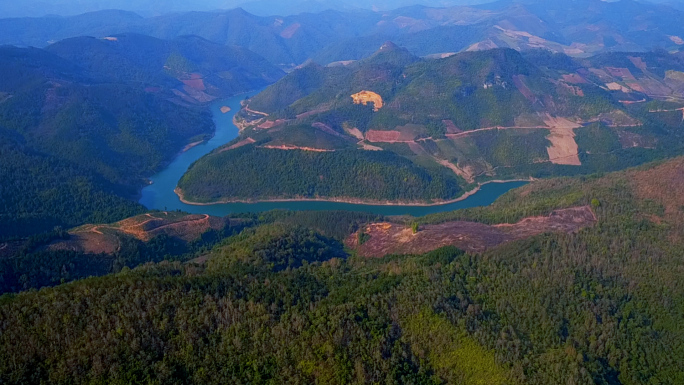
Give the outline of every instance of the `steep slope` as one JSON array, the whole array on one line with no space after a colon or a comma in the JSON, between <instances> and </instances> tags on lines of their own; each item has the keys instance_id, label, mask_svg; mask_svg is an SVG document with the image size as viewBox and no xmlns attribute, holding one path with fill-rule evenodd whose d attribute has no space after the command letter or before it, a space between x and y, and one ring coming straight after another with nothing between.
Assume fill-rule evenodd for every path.
<instances>
[{"instance_id":1,"label":"steep slope","mask_svg":"<svg viewBox=\"0 0 684 385\"><path fill-rule=\"evenodd\" d=\"M276 81L285 74L261 57L243 48L220 45L195 36L186 36L166 41L143 35L128 34L111 36L104 39L84 37L63 40L47 47L46 50L79 65L89 71L93 76L113 82L126 83L141 83L145 85L164 85L170 88L176 87L181 88L191 97L204 102L213 97L232 95L263 87Z\"/></svg>"},{"instance_id":2,"label":"steep slope","mask_svg":"<svg viewBox=\"0 0 684 385\"><path fill-rule=\"evenodd\" d=\"M142 207L128 200L135 197L148 176L165 164L187 144L205 139L214 130L211 116L202 104L219 96L229 95L262 86L280 76L281 72L254 54L242 49L225 47L193 37L179 38L171 43L135 34L104 39L78 38L55 44L46 50L0 46L0 130L3 138L2 161L2 227L0 237L29 234L50 230L55 226L71 227L89 221L112 221L142 211Z\"/></svg>"},{"instance_id":3,"label":"steep slope","mask_svg":"<svg viewBox=\"0 0 684 385\"><path fill-rule=\"evenodd\" d=\"M299 150L327 152L317 156L335 159L354 152L384 151L397 167L405 160L426 171L441 173L448 179L456 178L465 192L479 183L495 179L522 179L616 170L650 160L681 154L684 146L679 130L682 124L684 62L679 55L662 52L605 54L580 60L542 50L520 53L511 49L465 52L442 59L420 60L396 45L388 43L369 58L345 65L322 67L312 64L293 72L245 103L235 120L243 129L240 139L197 163L180 184L189 201L210 202L219 198L230 200L233 191L213 180L230 180L231 170L239 169L231 152L246 144L255 151ZM268 164L266 155L249 162L281 175L288 175L297 155L282 155L290 161ZM280 196L274 185L259 182L241 191L240 196L254 195L272 199ZM302 197L325 197L318 189L313 195L301 189L284 195ZM439 195L440 201L457 198ZM438 198L427 193L422 200ZM201 177L221 172L221 177ZM349 198L361 198L356 190ZM372 190L376 200L378 191Z\"/></svg>"}]
</instances>

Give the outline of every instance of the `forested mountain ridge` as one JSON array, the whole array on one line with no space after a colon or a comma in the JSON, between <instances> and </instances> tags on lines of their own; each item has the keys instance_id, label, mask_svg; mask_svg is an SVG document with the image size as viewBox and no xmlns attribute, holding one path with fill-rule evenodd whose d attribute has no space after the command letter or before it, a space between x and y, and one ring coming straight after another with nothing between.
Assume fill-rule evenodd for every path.
<instances>
[{"instance_id":1,"label":"forested mountain ridge","mask_svg":"<svg viewBox=\"0 0 684 385\"><path fill-rule=\"evenodd\" d=\"M548 215L559 209L588 205L596 215L598 224L573 233L546 233L477 253L445 248L422 255L395 255L382 258L343 257L339 239L309 229L326 228L338 215L321 213L304 227L280 222L248 229L216 246L205 264L164 263L49 289L0 297L0 378L7 383L38 382L47 378L54 383L129 382L174 383L347 383L510 384L679 384L684 378L684 336L681 329L684 288L681 283L683 230L681 197L670 192L682 189L682 157L670 161L608 175L539 181L507 194L492 206L418 219L420 224L470 220L494 224L514 223L528 216Z\"/></svg>"},{"instance_id":2,"label":"forested mountain ridge","mask_svg":"<svg viewBox=\"0 0 684 385\"><path fill-rule=\"evenodd\" d=\"M76 36L104 37L124 33L139 33L165 39L172 39L185 35L197 35L220 44L237 45L250 49L277 65L291 68L313 58L324 64L339 61L361 59L372 54L374 48L386 40L393 40L408 48L417 56L496 48L512 48L520 50L540 48L581 57L612 51L646 51L658 47L670 50L680 50L684 41L684 28L681 23L682 11L663 5L627 0L608 2L597 0L583 0L570 2L524 1L503 1L473 6L459 6L444 8L413 6L390 11L350 10L330 10L286 16L259 17L240 9L224 11L175 13L146 18L128 12L105 11L70 17L18 18L0 20L0 43L43 47L53 42Z\"/></svg>"},{"instance_id":3,"label":"forested mountain ridge","mask_svg":"<svg viewBox=\"0 0 684 385\"><path fill-rule=\"evenodd\" d=\"M330 166L350 157L383 156L398 171L407 160L418 169L460 185L460 191L467 191L477 184L496 179L510 180L611 171L683 153L681 132L684 101L684 61L681 55L662 52L640 53L608 53L585 59L576 59L542 50L522 52L504 49L460 53L441 59L422 59L388 41L373 55L360 61L325 67L312 63L296 70L244 103L235 121L243 129L240 138L198 161L178 184L188 201L211 202L249 197L276 198L372 198L348 187L335 193L310 186L325 182L337 186L349 186L330 176L340 176L344 167L332 173ZM246 154L253 154L249 164L260 169L248 184L240 184L240 192L230 188L238 185L230 180L244 174L235 161ZM301 156L324 158L329 167L313 175L293 171ZM437 195L425 194L411 195L413 200L434 201L455 199L454 189ZM283 184L268 176L294 175ZM375 201L383 189L367 189ZM394 201L406 201L388 192L383 198ZM301 151L319 154L302 155ZM274 156L281 160L269 163ZM354 183L356 189L365 183ZM283 187L297 185L296 189Z\"/></svg>"},{"instance_id":4,"label":"forested mountain ridge","mask_svg":"<svg viewBox=\"0 0 684 385\"><path fill-rule=\"evenodd\" d=\"M2 141L0 237L32 234L52 230L54 226L70 227L90 221L114 221L145 210L133 200L146 178L166 164L188 144L201 141L213 133L214 127L210 113L204 108L207 101L260 87L282 75L280 71L257 56L242 49L226 47L192 37L179 38L172 43L137 35L126 35L107 39L77 38L43 49L0 46L0 134Z\"/></svg>"},{"instance_id":5,"label":"forested mountain ridge","mask_svg":"<svg viewBox=\"0 0 684 385\"><path fill-rule=\"evenodd\" d=\"M119 83L138 83L151 86L164 86L181 90L188 95L182 96L183 100L194 99L205 102L217 97L228 96L261 88L274 82L283 76L283 72L272 65L260 56L244 48L217 44L196 36L183 36L167 41L143 35L127 34L110 36L103 39L84 37L67 39L48 46L46 50L81 66L96 78Z\"/></svg>"}]
</instances>

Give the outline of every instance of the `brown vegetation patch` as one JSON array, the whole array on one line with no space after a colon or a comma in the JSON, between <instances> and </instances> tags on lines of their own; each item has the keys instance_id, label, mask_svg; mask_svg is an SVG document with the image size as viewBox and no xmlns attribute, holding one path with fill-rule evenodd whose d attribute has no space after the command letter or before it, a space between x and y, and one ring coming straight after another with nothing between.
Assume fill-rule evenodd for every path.
<instances>
[{"instance_id":1,"label":"brown vegetation patch","mask_svg":"<svg viewBox=\"0 0 684 385\"><path fill-rule=\"evenodd\" d=\"M0 242L0 259L4 258L8 258L13 256L20 250L24 243L23 241L9 241L7 242Z\"/></svg>"},{"instance_id":2,"label":"brown vegetation patch","mask_svg":"<svg viewBox=\"0 0 684 385\"><path fill-rule=\"evenodd\" d=\"M321 122L316 122L312 124L312 127L331 135L346 139L347 137L336 131L333 128L326 124Z\"/></svg>"},{"instance_id":3,"label":"brown vegetation patch","mask_svg":"<svg viewBox=\"0 0 684 385\"><path fill-rule=\"evenodd\" d=\"M628 172L627 180L631 183L638 198L646 200L649 199L664 205L666 214L681 214L681 210L684 205L684 194L679 193L684 190L684 157L680 157L650 169Z\"/></svg>"},{"instance_id":4,"label":"brown vegetation patch","mask_svg":"<svg viewBox=\"0 0 684 385\"><path fill-rule=\"evenodd\" d=\"M514 77L513 75L513 81L516 87L530 102L534 103L538 101L537 97L534 94L529 87L525 84L524 80L524 76L519 75L515 75Z\"/></svg>"},{"instance_id":5,"label":"brown vegetation patch","mask_svg":"<svg viewBox=\"0 0 684 385\"><path fill-rule=\"evenodd\" d=\"M632 81L636 80L634 76L631 73L629 69L625 68L605 67L606 71L612 76L621 78L623 80L632 80Z\"/></svg>"},{"instance_id":6,"label":"brown vegetation patch","mask_svg":"<svg viewBox=\"0 0 684 385\"><path fill-rule=\"evenodd\" d=\"M586 84L587 82L581 75L572 73L574 74L566 74L562 75L562 78L564 82L575 84Z\"/></svg>"},{"instance_id":7,"label":"brown vegetation patch","mask_svg":"<svg viewBox=\"0 0 684 385\"><path fill-rule=\"evenodd\" d=\"M499 48L497 44L493 41L491 39L487 39L487 40L473 44L469 47L468 47L466 51L470 52L471 51L477 51L494 49Z\"/></svg>"},{"instance_id":8,"label":"brown vegetation patch","mask_svg":"<svg viewBox=\"0 0 684 385\"><path fill-rule=\"evenodd\" d=\"M647 70L647 66L646 64L641 57L628 56L629 59L634 65L636 67L643 71L645 71Z\"/></svg>"},{"instance_id":9,"label":"brown vegetation patch","mask_svg":"<svg viewBox=\"0 0 684 385\"><path fill-rule=\"evenodd\" d=\"M327 105L322 105L312 110L296 115L297 120L298 119L302 119L310 116L329 111L331 106Z\"/></svg>"},{"instance_id":10,"label":"brown vegetation patch","mask_svg":"<svg viewBox=\"0 0 684 385\"><path fill-rule=\"evenodd\" d=\"M265 121L257 126L256 128L261 129L270 129L286 122L286 120L282 119L278 119L274 121L273 120L269 120Z\"/></svg>"},{"instance_id":11,"label":"brown vegetation patch","mask_svg":"<svg viewBox=\"0 0 684 385\"><path fill-rule=\"evenodd\" d=\"M370 142L384 142L391 143L398 142L401 135L401 132L395 130L391 131L370 130L366 132L366 139Z\"/></svg>"},{"instance_id":12,"label":"brown vegetation patch","mask_svg":"<svg viewBox=\"0 0 684 385\"><path fill-rule=\"evenodd\" d=\"M413 234L412 229L404 225L392 223L377 223L366 226L362 231L371 237L363 244L359 245L359 233L352 234L346 241L347 245L356 250L359 255L366 257L382 257L389 254L422 254L446 246L454 246L470 252L481 252L511 241L527 238L547 232L575 232L583 228L593 226L597 221L596 216L588 206L553 211L549 216L527 218L515 224L494 225L494 226L473 222L456 221L433 225L422 225L417 233Z\"/></svg>"},{"instance_id":13,"label":"brown vegetation patch","mask_svg":"<svg viewBox=\"0 0 684 385\"><path fill-rule=\"evenodd\" d=\"M191 78L193 79L181 80L186 86L199 91L205 91L206 89L203 79L199 78Z\"/></svg>"},{"instance_id":14,"label":"brown vegetation patch","mask_svg":"<svg viewBox=\"0 0 684 385\"><path fill-rule=\"evenodd\" d=\"M186 85L182 88L188 95L197 101L201 103L207 103L212 101L216 99L216 97L210 95L200 90Z\"/></svg>"},{"instance_id":15,"label":"brown vegetation patch","mask_svg":"<svg viewBox=\"0 0 684 385\"><path fill-rule=\"evenodd\" d=\"M430 155L419 143L413 142L409 142L408 145L412 152L417 155L420 156L430 156Z\"/></svg>"},{"instance_id":16,"label":"brown vegetation patch","mask_svg":"<svg viewBox=\"0 0 684 385\"><path fill-rule=\"evenodd\" d=\"M256 142L253 138L249 137L236 143L228 147L221 150L220 152L228 151L231 150L239 148L243 146L251 144Z\"/></svg>"},{"instance_id":17,"label":"brown vegetation patch","mask_svg":"<svg viewBox=\"0 0 684 385\"><path fill-rule=\"evenodd\" d=\"M444 159L440 159L435 157L435 161L441 165L448 168L453 171L456 175L460 176L465 179L469 183L475 183L475 178L472 172L472 167L467 167L463 169L458 167L458 166L449 161Z\"/></svg>"},{"instance_id":18,"label":"brown vegetation patch","mask_svg":"<svg viewBox=\"0 0 684 385\"><path fill-rule=\"evenodd\" d=\"M444 124L446 128L447 134L456 134L464 132L458 128L454 123L452 120L443 120L443 124Z\"/></svg>"},{"instance_id":19,"label":"brown vegetation patch","mask_svg":"<svg viewBox=\"0 0 684 385\"><path fill-rule=\"evenodd\" d=\"M110 225L85 225L70 232L70 239L53 243L48 248L52 250L71 250L91 254L114 254L119 248L121 236L131 236L141 241L146 242L157 236L164 234L188 242L197 239L203 234L211 229L220 230L227 225L226 219L214 217L207 215L189 215L181 216L165 213L156 213L137 216Z\"/></svg>"},{"instance_id":20,"label":"brown vegetation patch","mask_svg":"<svg viewBox=\"0 0 684 385\"><path fill-rule=\"evenodd\" d=\"M301 25L301 24L298 23L294 23L283 30L280 34L281 38L289 39L293 37L296 32L300 29Z\"/></svg>"},{"instance_id":21,"label":"brown vegetation patch","mask_svg":"<svg viewBox=\"0 0 684 385\"><path fill-rule=\"evenodd\" d=\"M684 45L684 41L681 37L677 36L669 36L670 40L676 44L679 45Z\"/></svg>"},{"instance_id":22,"label":"brown vegetation patch","mask_svg":"<svg viewBox=\"0 0 684 385\"><path fill-rule=\"evenodd\" d=\"M203 139L202 141L198 141L191 143L187 144L183 149L182 152L185 152L204 142Z\"/></svg>"},{"instance_id":23,"label":"brown vegetation patch","mask_svg":"<svg viewBox=\"0 0 684 385\"><path fill-rule=\"evenodd\" d=\"M650 138L625 130L618 130L617 132L620 143L623 149L630 148L655 148L656 144L656 138Z\"/></svg>"},{"instance_id":24,"label":"brown vegetation patch","mask_svg":"<svg viewBox=\"0 0 684 385\"><path fill-rule=\"evenodd\" d=\"M335 149L322 149L318 148L306 147L297 146L293 145L284 144L282 145L265 145L260 148L270 149L285 150L289 151L292 150L297 150L315 152L335 152Z\"/></svg>"}]
</instances>

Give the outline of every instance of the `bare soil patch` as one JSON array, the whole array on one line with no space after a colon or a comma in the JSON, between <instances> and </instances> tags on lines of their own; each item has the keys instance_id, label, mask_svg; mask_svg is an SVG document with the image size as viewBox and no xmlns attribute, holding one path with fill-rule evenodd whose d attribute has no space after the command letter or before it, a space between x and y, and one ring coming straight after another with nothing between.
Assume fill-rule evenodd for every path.
<instances>
[{"instance_id":1,"label":"bare soil patch","mask_svg":"<svg viewBox=\"0 0 684 385\"><path fill-rule=\"evenodd\" d=\"M345 126L345 132L347 132L347 133L360 141L366 140L362 132L357 128L356 127L352 128L346 128Z\"/></svg>"},{"instance_id":2,"label":"bare soil patch","mask_svg":"<svg viewBox=\"0 0 684 385\"><path fill-rule=\"evenodd\" d=\"M220 111L224 114L225 114L231 111L231 108L227 106L222 106L224 107L221 107Z\"/></svg>"},{"instance_id":3,"label":"bare soil patch","mask_svg":"<svg viewBox=\"0 0 684 385\"><path fill-rule=\"evenodd\" d=\"M357 144L364 150L371 151L384 151L384 149L380 147L375 146L368 144L363 141L361 141Z\"/></svg>"},{"instance_id":4,"label":"bare soil patch","mask_svg":"<svg viewBox=\"0 0 684 385\"><path fill-rule=\"evenodd\" d=\"M249 137L245 139L228 147L221 150L220 152L222 152L232 150L246 145L251 144L256 142L253 138Z\"/></svg>"},{"instance_id":5,"label":"bare soil patch","mask_svg":"<svg viewBox=\"0 0 684 385\"><path fill-rule=\"evenodd\" d=\"M202 143L204 142L202 141L198 141L196 142L191 143L187 145L186 145L182 151L183 152L185 152Z\"/></svg>"},{"instance_id":6,"label":"bare soil patch","mask_svg":"<svg viewBox=\"0 0 684 385\"><path fill-rule=\"evenodd\" d=\"M382 97L378 94L374 92L365 90L358 93L351 95L353 100L354 104L359 104L366 105L373 102L374 111L379 111L383 106L383 101Z\"/></svg>"},{"instance_id":7,"label":"bare soil patch","mask_svg":"<svg viewBox=\"0 0 684 385\"><path fill-rule=\"evenodd\" d=\"M270 129L274 127L278 126L286 122L286 120L282 119L277 119L279 120L271 121L273 120L268 120L258 125L256 128L261 129Z\"/></svg>"},{"instance_id":8,"label":"bare soil patch","mask_svg":"<svg viewBox=\"0 0 684 385\"><path fill-rule=\"evenodd\" d=\"M268 149L287 150L297 150L315 152L335 152L335 150L333 149L323 149L308 147L304 147L292 145L288 145L284 144L285 145L267 145L261 146L259 147Z\"/></svg>"},{"instance_id":9,"label":"bare soil patch","mask_svg":"<svg viewBox=\"0 0 684 385\"><path fill-rule=\"evenodd\" d=\"M582 165L578 155L578 146L575 140L575 136L574 129L582 126L565 118L559 117L552 117L547 115L544 121L551 131L547 138L552 144L547 150L550 161L555 164L570 165Z\"/></svg>"},{"instance_id":10,"label":"bare soil patch","mask_svg":"<svg viewBox=\"0 0 684 385\"><path fill-rule=\"evenodd\" d=\"M362 231L371 237L361 246L358 241L359 235L357 232L346 239L346 244L356 250L359 255L366 257L382 257L389 254L422 254L442 247L451 245L470 252L482 252L488 249L516 240L527 238L547 232L563 232L570 233L578 231L583 228L593 226L598 220L589 206L554 211L549 216L527 218L515 224L494 225L494 226L473 222L456 221L433 225L426 225L421 227L418 233L413 234L411 228L404 225L386 222L367 225Z\"/></svg>"},{"instance_id":11,"label":"bare soil patch","mask_svg":"<svg viewBox=\"0 0 684 385\"><path fill-rule=\"evenodd\" d=\"M206 89L203 79L199 78L192 78L194 79L181 80L185 85L193 89L200 91L205 91Z\"/></svg>"},{"instance_id":12,"label":"bare soil patch","mask_svg":"<svg viewBox=\"0 0 684 385\"><path fill-rule=\"evenodd\" d=\"M398 142L402 132L395 130L391 131L370 130L366 132L366 139L370 142L379 142L394 143Z\"/></svg>"},{"instance_id":13,"label":"bare soil patch","mask_svg":"<svg viewBox=\"0 0 684 385\"><path fill-rule=\"evenodd\" d=\"M53 243L48 248L52 250L70 250L93 254L113 254L120 248L120 236L131 236L141 241L146 242L157 236L164 234L188 242L195 240L210 229L222 229L226 224L226 220L222 218L212 217L208 215L201 215L171 216L167 213L156 213L137 216L110 225L86 225L70 231L71 239Z\"/></svg>"},{"instance_id":14,"label":"bare soil patch","mask_svg":"<svg viewBox=\"0 0 684 385\"><path fill-rule=\"evenodd\" d=\"M283 30L280 34L281 38L289 39L293 37L296 32L300 29L301 25L301 24L298 23L294 23Z\"/></svg>"}]
</instances>

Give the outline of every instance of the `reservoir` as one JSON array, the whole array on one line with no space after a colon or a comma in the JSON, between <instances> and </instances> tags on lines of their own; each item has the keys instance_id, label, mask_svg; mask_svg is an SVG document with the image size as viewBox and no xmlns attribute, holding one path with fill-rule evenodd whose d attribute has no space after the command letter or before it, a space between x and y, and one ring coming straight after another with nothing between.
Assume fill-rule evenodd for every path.
<instances>
[{"instance_id":1,"label":"reservoir","mask_svg":"<svg viewBox=\"0 0 684 385\"><path fill-rule=\"evenodd\" d=\"M278 209L297 210L339 210L368 212L384 215L406 215L419 216L473 207L489 205L506 192L523 185L528 182L491 183L482 186L478 192L462 201L436 206L403 206L365 205L345 203L316 201L241 203L218 204L205 206L188 205L182 202L174 192L178 182L192 164L204 155L236 138L240 132L233 122L233 117L241 108L240 103L246 95L241 95L212 103L210 107L216 126L215 137L180 154L167 168L150 178L153 183L144 188L139 202L150 209L167 210L178 210L195 214L208 214L214 216L225 216L232 213L260 212ZM230 107L231 111L224 113L220 110L225 106Z\"/></svg>"}]
</instances>

